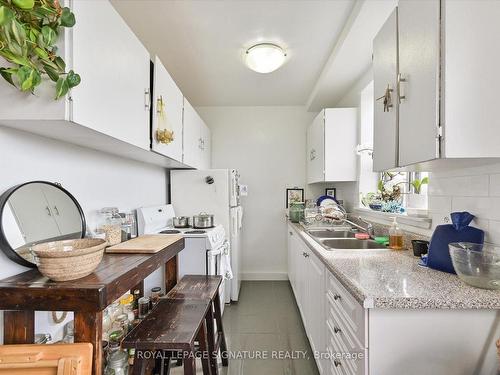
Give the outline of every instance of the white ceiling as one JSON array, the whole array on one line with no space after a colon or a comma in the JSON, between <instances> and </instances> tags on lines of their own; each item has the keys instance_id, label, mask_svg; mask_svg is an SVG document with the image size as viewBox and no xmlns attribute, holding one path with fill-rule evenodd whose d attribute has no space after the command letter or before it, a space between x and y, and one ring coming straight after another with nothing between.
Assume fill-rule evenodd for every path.
<instances>
[{"instance_id":1,"label":"white ceiling","mask_svg":"<svg viewBox=\"0 0 500 375\"><path fill-rule=\"evenodd\" d=\"M355 4L354 0L288 1L221 1L113 0L114 5L152 54L157 54L189 101L196 106L239 106L302 105L306 104L331 54ZM253 44L264 41L277 43L286 49L288 54L287 61L283 67L270 74L261 74L248 70L242 60L245 49Z\"/></svg>"}]
</instances>

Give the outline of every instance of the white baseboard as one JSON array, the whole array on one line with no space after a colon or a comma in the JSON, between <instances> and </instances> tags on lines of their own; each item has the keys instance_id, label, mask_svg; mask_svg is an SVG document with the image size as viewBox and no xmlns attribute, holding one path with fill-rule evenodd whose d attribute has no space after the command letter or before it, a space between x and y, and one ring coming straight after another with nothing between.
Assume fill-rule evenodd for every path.
<instances>
[{"instance_id":1,"label":"white baseboard","mask_svg":"<svg viewBox=\"0 0 500 375\"><path fill-rule=\"evenodd\" d=\"M247 273L241 273L241 280L288 280L288 275L286 272L280 273L281 272L269 273L254 273L251 272Z\"/></svg>"}]
</instances>

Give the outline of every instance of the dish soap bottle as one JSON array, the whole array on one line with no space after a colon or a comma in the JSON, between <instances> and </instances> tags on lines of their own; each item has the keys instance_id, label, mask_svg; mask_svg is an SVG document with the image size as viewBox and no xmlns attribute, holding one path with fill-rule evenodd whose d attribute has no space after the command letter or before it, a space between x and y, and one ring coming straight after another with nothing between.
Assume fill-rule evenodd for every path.
<instances>
[{"instance_id":1,"label":"dish soap bottle","mask_svg":"<svg viewBox=\"0 0 500 375\"><path fill-rule=\"evenodd\" d=\"M393 222L389 231L389 248L395 250L402 250L404 247L403 231L399 228L396 218L397 217L392 217L393 221Z\"/></svg>"}]
</instances>

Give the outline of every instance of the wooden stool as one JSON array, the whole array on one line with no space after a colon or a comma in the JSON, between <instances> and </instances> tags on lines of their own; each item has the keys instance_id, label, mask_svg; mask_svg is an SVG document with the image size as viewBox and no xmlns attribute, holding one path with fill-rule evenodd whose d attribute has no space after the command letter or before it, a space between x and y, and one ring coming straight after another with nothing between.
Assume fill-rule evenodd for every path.
<instances>
[{"instance_id":1,"label":"wooden stool","mask_svg":"<svg viewBox=\"0 0 500 375\"><path fill-rule=\"evenodd\" d=\"M168 294L164 298L170 299L193 300L202 300L209 299L211 304L206 318L209 350L212 355L210 365L212 369L212 374L215 375L218 373L217 361L217 354L220 349L222 364L225 368L229 365L226 353L227 349L223 327L219 290L222 280L222 276L190 275L185 275ZM217 336L215 339L214 322L214 318L216 322Z\"/></svg>"},{"instance_id":2,"label":"wooden stool","mask_svg":"<svg viewBox=\"0 0 500 375\"><path fill-rule=\"evenodd\" d=\"M184 375L196 375L195 341L198 341L200 350L204 375L212 375L209 360L210 356L208 346L207 338L206 315L211 306L211 300L195 300L161 299L150 314L127 335L122 342L122 348L135 348L135 354L133 370L134 375L141 375L145 373L148 362L157 357L158 353L164 354L164 352L183 353ZM144 353L149 351L155 353Z\"/></svg>"}]
</instances>

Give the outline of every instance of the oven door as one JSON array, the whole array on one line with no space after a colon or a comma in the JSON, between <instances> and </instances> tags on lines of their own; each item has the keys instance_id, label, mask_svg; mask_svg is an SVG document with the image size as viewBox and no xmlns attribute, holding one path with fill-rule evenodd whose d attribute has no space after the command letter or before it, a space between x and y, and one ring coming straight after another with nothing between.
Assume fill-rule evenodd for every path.
<instances>
[{"instance_id":1,"label":"oven door","mask_svg":"<svg viewBox=\"0 0 500 375\"><path fill-rule=\"evenodd\" d=\"M206 263L207 267L207 275L222 275L221 268L221 256L226 247L222 246L215 250L207 250L207 261ZM223 274L223 278L221 284L219 288L219 292L221 304L221 312L223 313L224 309L225 293L226 293L225 282L225 278Z\"/></svg>"}]
</instances>

